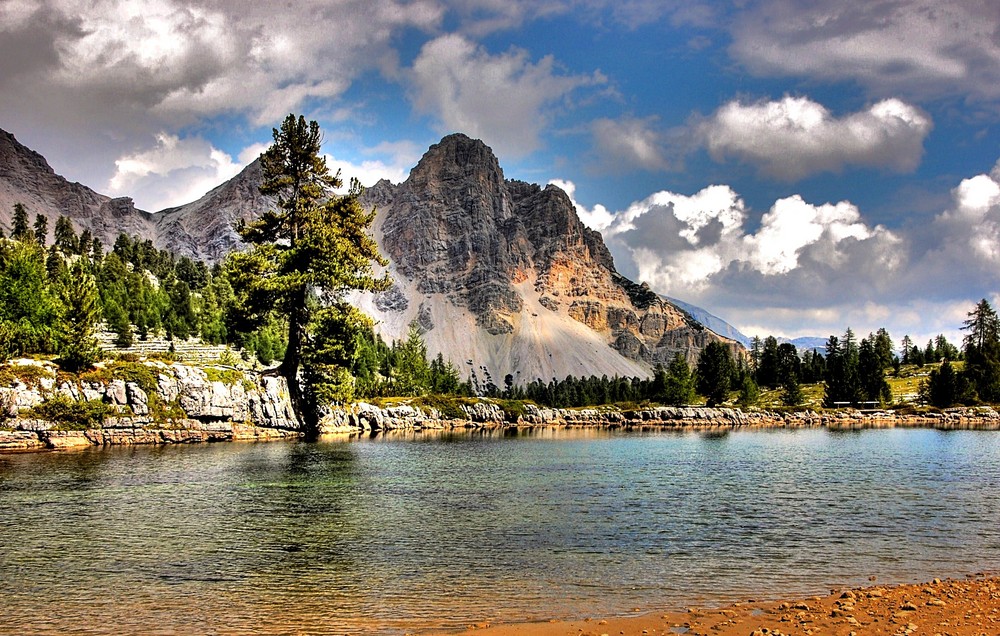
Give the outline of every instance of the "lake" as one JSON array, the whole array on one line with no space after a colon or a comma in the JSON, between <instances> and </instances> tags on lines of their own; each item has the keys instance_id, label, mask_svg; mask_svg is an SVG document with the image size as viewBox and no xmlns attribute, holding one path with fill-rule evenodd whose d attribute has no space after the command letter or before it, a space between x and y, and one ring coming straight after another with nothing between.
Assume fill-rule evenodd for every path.
<instances>
[{"instance_id":1,"label":"lake","mask_svg":"<svg viewBox=\"0 0 1000 636\"><path fill-rule=\"evenodd\" d=\"M996 432L916 430L761 430L716 434L537 429L517 432L408 433L347 441L235 443L178 447L140 447L0 455L0 587L3 633L349 633L392 634L463 627L469 623L612 615L755 598L821 593L840 586L915 581L1000 569L1000 437Z\"/></svg>"}]
</instances>

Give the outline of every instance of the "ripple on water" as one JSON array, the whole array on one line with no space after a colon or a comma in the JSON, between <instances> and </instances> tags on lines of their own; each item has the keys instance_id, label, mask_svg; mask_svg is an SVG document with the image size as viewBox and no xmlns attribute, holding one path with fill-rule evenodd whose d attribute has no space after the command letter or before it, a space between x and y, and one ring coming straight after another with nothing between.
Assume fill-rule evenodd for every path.
<instances>
[{"instance_id":1,"label":"ripple on water","mask_svg":"<svg viewBox=\"0 0 1000 636\"><path fill-rule=\"evenodd\" d=\"M7 538L0 562L9 630L58 633L181 632L270 633L305 632L398 633L416 628L455 627L488 619L505 621L622 613L633 607L660 607L827 590L828 585L863 584L872 574L889 583L1000 567L1000 437L996 433L895 430L836 434L820 431L734 432L724 435L552 431L527 435L456 433L313 443L224 444L177 448L114 448L97 451L0 456L0 531Z\"/></svg>"}]
</instances>

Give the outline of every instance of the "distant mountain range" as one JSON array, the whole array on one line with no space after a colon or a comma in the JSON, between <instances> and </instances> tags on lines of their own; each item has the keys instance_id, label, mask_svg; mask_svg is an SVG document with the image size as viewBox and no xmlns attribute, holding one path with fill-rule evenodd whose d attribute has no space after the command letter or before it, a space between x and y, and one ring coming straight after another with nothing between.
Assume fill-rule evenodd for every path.
<instances>
[{"instance_id":1,"label":"distant mountain range","mask_svg":"<svg viewBox=\"0 0 1000 636\"><path fill-rule=\"evenodd\" d=\"M749 341L731 326L700 308L660 296L619 274L600 234L582 225L567 194L555 186L546 187L505 179L495 155L484 143L457 133L432 146L401 185L382 181L365 192L364 203L377 209L372 233L390 262L389 271L395 283L390 292L354 295L353 301L377 320L377 329L388 339L404 338L411 324L420 328L431 352L440 351L468 373L500 385L508 373L518 382L585 375L647 376L655 363L667 363L678 352L693 361L708 342L724 341L736 349ZM121 231L154 241L155 246L214 263L242 245L232 226L236 220L254 218L274 205L258 191L262 173L258 161L195 202L151 214L137 209L129 198L113 199L56 175L44 158L18 143L11 134L0 131L0 222L9 230L13 203L25 203L32 220L37 213L49 217L51 228L59 215L67 215L79 229L88 228L109 247Z\"/></svg>"}]
</instances>

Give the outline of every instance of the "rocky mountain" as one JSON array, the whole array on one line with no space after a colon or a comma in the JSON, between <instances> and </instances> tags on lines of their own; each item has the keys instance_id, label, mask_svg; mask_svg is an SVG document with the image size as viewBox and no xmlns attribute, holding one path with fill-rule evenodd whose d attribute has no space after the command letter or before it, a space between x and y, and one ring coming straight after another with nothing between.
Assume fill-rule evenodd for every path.
<instances>
[{"instance_id":1,"label":"rocky mountain","mask_svg":"<svg viewBox=\"0 0 1000 636\"><path fill-rule=\"evenodd\" d=\"M668 363L678 351L692 360L710 340L725 340L643 285L635 284L618 273L600 234L582 225L567 194L555 186L546 187L505 179L495 155L480 141L455 133L430 148L402 185L381 182L367 192L365 202L376 207L375 236L391 262L390 271L396 283L390 292L359 297L358 302L377 319L384 338L402 338L411 323L419 325L430 350L447 352L454 361L463 361L479 378L496 382L510 372L519 382L585 374L647 375L655 363Z\"/></svg>"},{"instance_id":2,"label":"rocky mountain","mask_svg":"<svg viewBox=\"0 0 1000 636\"><path fill-rule=\"evenodd\" d=\"M377 209L373 234L388 259L395 285L388 293L356 295L355 302L377 320L377 328L387 340L404 338L411 324L419 326L431 353L440 351L479 381L501 384L508 373L518 382L572 375L648 375L653 365L668 362L678 351L692 360L709 341L722 340L736 348L740 345L711 331L678 306L620 275L600 235L582 225L568 196L560 189L505 179L496 157L483 142L455 133L430 148L402 185L382 181L365 193L364 203ZM159 247L214 262L241 244L232 227L235 220L253 218L274 205L257 191L262 172L258 161L193 203L151 214L135 209L130 199L112 199L56 175L43 158L0 130L0 223L9 231L11 209L18 200L27 206L32 219L39 212L53 219L63 213L110 245L120 230L150 239Z\"/></svg>"},{"instance_id":3,"label":"rocky mountain","mask_svg":"<svg viewBox=\"0 0 1000 636\"><path fill-rule=\"evenodd\" d=\"M210 191L196 201L177 207L167 209L153 215L156 222L154 242L179 254L210 262L220 262L228 252L243 246L233 227L238 220L249 221L275 205L273 199L260 194L259 187L262 180L262 171L259 160L255 160L233 178Z\"/></svg>"},{"instance_id":4,"label":"rocky mountain","mask_svg":"<svg viewBox=\"0 0 1000 636\"><path fill-rule=\"evenodd\" d=\"M663 297L669 302L675 305L689 314L697 321L718 334L738 342L748 349L752 339L744 334L724 320L702 308L680 300L670 297Z\"/></svg>"},{"instance_id":5,"label":"rocky mountain","mask_svg":"<svg viewBox=\"0 0 1000 636\"><path fill-rule=\"evenodd\" d=\"M151 238L156 234L153 215L137 210L130 198L112 198L98 193L80 183L72 183L56 173L42 156L19 143L11 133L0 130L0 224L6 233L10 230L12 210L15 203L23 203L29 214L29 222L33 224L36 214L48 217L50 236L59 215L65 215L73 221L78 231L87 228L107 246L111 245L120 232Z\"/></svg>"}]
</instances>

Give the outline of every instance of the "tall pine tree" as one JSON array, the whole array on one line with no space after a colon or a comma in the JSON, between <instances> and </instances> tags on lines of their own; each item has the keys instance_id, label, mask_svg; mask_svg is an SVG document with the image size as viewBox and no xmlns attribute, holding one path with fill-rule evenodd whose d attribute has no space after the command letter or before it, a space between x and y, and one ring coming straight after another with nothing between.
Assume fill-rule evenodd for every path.
<instances>
[{"instance_id":1,"label":"tall pine tree","mask_svg":"<svg viewBox=\"0 0 1000 636\"><path fill-rule=\"evenodd\" d=\"M388 287L388 278L374 276L373 263L386 264L368 230L375 214L363 210L358 200L362 190L357 180L352 180L347 195L337 196L333 191L343 185L338 173L332 176L320 152L321 136L318 124L290 114L273 133L274 144L260 157L264 178L259 191L276 198L277 209L264 213L258 221L238 225L237 231L251 249L230 259L227 273L237 297L237 305L247 327L263 324L270 313L277 311L288 320L288 343L279 370L288 382L292 404L307 430L314 432L318 422L318 405L307 401L307 392L299 376L305 350L313 344L311 337L316 327L313 320L324 316L338 324L355 322L357 309L338 300L348 290L380 290Z\"/></svg>"}]
</instances>

